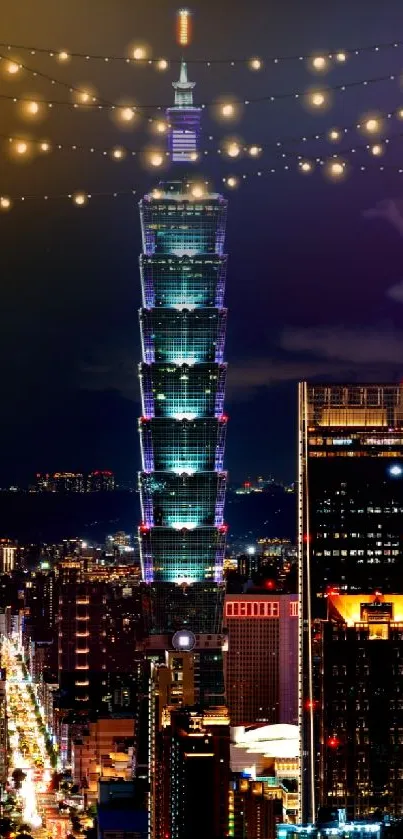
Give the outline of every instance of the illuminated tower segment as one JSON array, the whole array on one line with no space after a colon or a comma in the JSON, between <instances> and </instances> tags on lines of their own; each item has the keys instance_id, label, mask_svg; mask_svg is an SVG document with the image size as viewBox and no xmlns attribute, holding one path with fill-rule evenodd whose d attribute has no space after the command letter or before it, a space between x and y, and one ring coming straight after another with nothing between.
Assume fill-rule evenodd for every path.
<instances>
[{"instance_id":1,"label":"illuminated tower segment","mask_svg":"<svg viewBox=\"0 0 403 839\"><path fill-rule=\"evenodd\" d=\"M226 268L224 245L227 202L221 195L194 188L184 180L163 183L140 202L143 249L140 262L143 303L140 316L143 362L139 365L143 415L140 421L142 464L140 491L143 521L140 527L140 544L143 578L147 583L196 584L221 584L226 532L223 517L226 477L223 466L226 419L223 410L226 367L224 360L226 313L223 303ZM182 62L180 82L174 84L176 107L168 111L171 128L172 160L189 160L196 148L200 113L196 108L197 124L189 147L180 146L181 156L177 158L176 129L185 123L191 107L193 83L187 80L186 66Z\"/></svg>"},{"instance_id":2,"label":"illuminated tower segment","mask_svg":"<svg viewBox=\"0 0 403 839\"><path fill-rule=\"evenodd\" d=\"M179 81L173 83L175 94L175 103L174 107L167 109L167 118L170 125L170 149L172 162L192 162L197 158L198 146L200 132L201 108L193 106L193 90L196 84L188 80L186 63L182 60Z\"/></svg>"}]
</instances>

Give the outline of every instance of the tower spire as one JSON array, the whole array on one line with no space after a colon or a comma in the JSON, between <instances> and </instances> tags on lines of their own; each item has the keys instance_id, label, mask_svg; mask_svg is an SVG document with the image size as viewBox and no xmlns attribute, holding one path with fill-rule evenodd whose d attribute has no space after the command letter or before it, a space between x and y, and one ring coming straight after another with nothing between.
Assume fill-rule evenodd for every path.
<instances>
[{"instance_id":1,"label":"tower spire","mask_svg":"<svg viewBox=\"0 0 403 839\"><path fill-rule=\"evenodd\" d=\"M182 58L181 62L179 80L172 83L172 85L175 91L175 106L184 107L193 107L193 90L195 86L195 82L189 81L187 70L187 64L183 58Z\"/></svg>"}]
</instances>

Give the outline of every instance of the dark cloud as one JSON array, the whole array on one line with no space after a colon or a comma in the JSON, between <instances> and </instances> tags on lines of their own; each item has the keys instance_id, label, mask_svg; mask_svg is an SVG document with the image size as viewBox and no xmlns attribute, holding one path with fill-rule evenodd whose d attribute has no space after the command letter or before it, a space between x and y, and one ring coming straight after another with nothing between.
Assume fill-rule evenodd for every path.
<instances>
[{"instance_id":1,"label":"dark cloud","mask_svg":"<svg viewBox=\"0 0 403 839\"><path fill-rule=\"evenodd\" d=\"M401 364L403 357L403 333L392 327L376 327L367 329L338 327L333 326L309 329L305 328L285 330L281 338L281 346L286 350L292 352L313 354L319 357L365 367Z\"/></svg>"},{"instance_id":2,"label":"dark cloud","mask_svg":"<svg viewBox=\"0 0 403 839\"><path fill-rule=\"evenodd\" d=\"M393 226L402 237L403 235L403 199L384 199L373 207L363 212L364 218L371 219L383 219Z\"/></svg>"},{"instance_id":3,"label":"dark cloud","mask_svg":"<svg viewBox=\"0 0 403 839\"><path fill-rule=\"evenodd\" d=\"M403 303L403 280L391 286L388 290L387 288L386 296L399 303Z\"/></svg>"}]
</instances>

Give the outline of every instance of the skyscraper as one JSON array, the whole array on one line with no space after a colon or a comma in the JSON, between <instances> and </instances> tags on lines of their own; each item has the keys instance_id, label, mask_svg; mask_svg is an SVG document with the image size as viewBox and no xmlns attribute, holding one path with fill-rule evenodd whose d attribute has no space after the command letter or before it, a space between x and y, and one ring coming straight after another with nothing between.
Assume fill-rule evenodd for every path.
<instances>
[{"instance_id":1,"label":"skyscraper","mask_svg":"<svg viewBox=\"0 0 403 839\"><path fill-rule=\"evenodd\" d=\"M316 808L326 797L328 791L314 780L319 777L320 734L318 717L317 672L324 666L321 660L324 654L320 626L314 628L315 619L329 618L327 607L329 598L336 593L344 594L403 593L403 539L400 521L403 509L403 385L310 385L302 383L299 389L299 558L300 628L299 706L301 730L302 820L314 821ZM352 657L352 633L347 631L343 655ZM345 734L351 739L357 736L352 727ZM325 630L329 645L333 632ZM375 777L368 777L368 784L376 783ZM328 648L327 661L334 655ZM384 749L394 748L389 741ZM338 617L336 623L344 622Z\"/></svg>"},{"instance_id":2,"label":"skyscraper","mask_svg":"<svg viewBox=\"0 0 403 839\"><path fill-rule=\"evenodd\" d=\"M139 370L143 414L139 424L142 460L142 470L139 477L142 518L139 533L143 580L148 586L149 632L160 635L170 634L185 626L194 634L220 632L223 591L222 574L226 532L223 516L226 476L223 467L224 446L227 418L224 414L224 391L226 371L224 352L226 313L223 300L226 269L224 242L227 202L221 195L214 193L184 173L180 179L163 183L141 199L140 208L143 248L140 265L143 304L139 314L143 355ZM188 81L186 64L182 62L179 82L174 82L176 105L167 112L170 128L170 147L172 162L186 164L195 159L201 111L193 106L193 83Z\"/></svg>"}]
</instances>

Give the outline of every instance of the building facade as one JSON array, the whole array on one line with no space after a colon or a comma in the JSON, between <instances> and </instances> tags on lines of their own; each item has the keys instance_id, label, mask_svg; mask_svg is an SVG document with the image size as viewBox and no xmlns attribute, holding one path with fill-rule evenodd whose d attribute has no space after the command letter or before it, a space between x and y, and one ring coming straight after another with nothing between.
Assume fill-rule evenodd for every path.
<instances>
[{"instance_id":1,"label":"building facade","mask_svg":"<svg viewBox=\"0 0 403 839\"><path fill-rule=\"evenodd\" d=\"M142 468L139 478L142 518L139 535L143 578L151 593L149 614L151 632L168 634L185 625L194 632L219 632L223 591L222 581L226 531L223 515L226 480L223 463L227 418L224 413L224 391L226 372L224 357L225 322L224 291L227 258L224 249L227 202L220 194L209 192L204 183L193 184L183 177L163 184L143 197L140 206L143 251L140 260L142 303L140 322L143 358L139 368L143 414L139 422ZM167 112L171 127L171 151L173 162L191 161L195 152L187 146L192 133L183 133L190 113L199 120L199 109L193 108L192 83L188 81L186 65L182 63L180 81L175 83L175 107ZM179 130L186 142L179 150ZM192 143L197 141L197 125Z\"/></svg>"},{"instance_id":2,"label":"building facade","mask_svg":"<svg viewBox=\"0 0 403 839\"><path fill-rule=\"evenodd\" d=\"M251 591L247 594L226 595L223 618L225 634L224 665L226 697L232 726L247 725L259 722L296 724L298 713L297 689L298 647L298 595L272 594Z\"/></svg>"},{"instance_id":3,"label":"building facade","mask_svg":"<svg viewBox=\"0 0 403 839\"><path fill-rule=\"evenodd\" d=\"M299 720L301 729L301 819L314 823L316 810L333 788L328 777L319 785L320 727L318 717L318 680L316 674L321 665L321 635L313 621L326 621L328 600L335 593L346 594L401 593L403 584L403 533L399 522L403 511L403 386L398 384L346 385L311 385L301 383L299 389L299 523L298 543L300 612ZM355 737L353 720L349 724L349 737ZM391 757L392 743L385 744L386 754Z\"/></svg>"}]
</instances>

